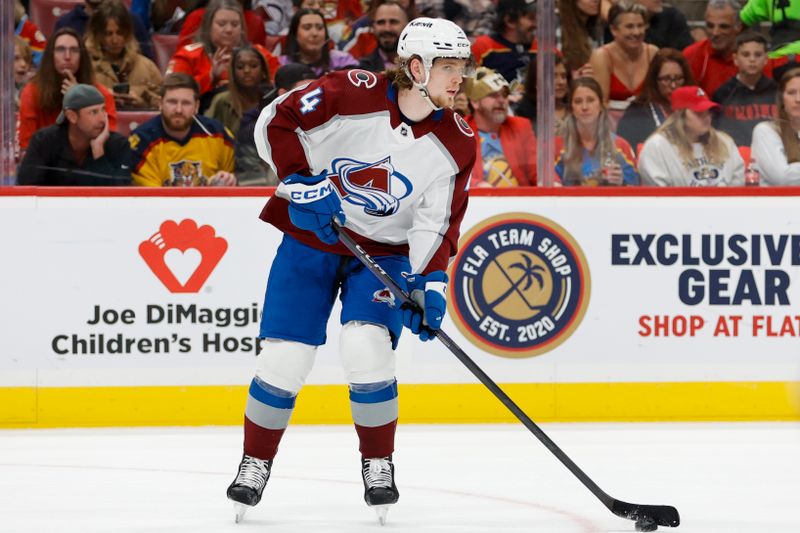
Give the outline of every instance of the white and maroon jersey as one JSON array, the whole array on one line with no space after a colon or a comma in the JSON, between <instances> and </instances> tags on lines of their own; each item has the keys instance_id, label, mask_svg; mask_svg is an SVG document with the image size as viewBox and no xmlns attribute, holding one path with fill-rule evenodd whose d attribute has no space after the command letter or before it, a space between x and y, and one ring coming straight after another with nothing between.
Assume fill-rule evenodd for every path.
<instances>
[{"instance_id":1,"label":"white and maroon jersey","mask_svg":"<svg viewBox=\"0 0 800 533\"><path fill-rule=\"evenodd\" d=\"M385 76L362 70L350 70L332 73L308 85L285 94L262 111L256 126L255 142L261 157L274 168L281 179L295 173L310 176L325 172L338 189L347 220L346 227L358 243L371 255L408 255L413 271L425 273L446 269L450 258L456 254L460 224L467 205L469 179L476 155L474 133L459 115L448 109L435 112L419 123L404 122L397 104L397 91ZM349 251L340 243L331 246L323 244L313 233L297 229L289 220L287 200L274 195L261 213L261 218L302 242L315 248L349 256Z\"/></svg>"}]
</instances>

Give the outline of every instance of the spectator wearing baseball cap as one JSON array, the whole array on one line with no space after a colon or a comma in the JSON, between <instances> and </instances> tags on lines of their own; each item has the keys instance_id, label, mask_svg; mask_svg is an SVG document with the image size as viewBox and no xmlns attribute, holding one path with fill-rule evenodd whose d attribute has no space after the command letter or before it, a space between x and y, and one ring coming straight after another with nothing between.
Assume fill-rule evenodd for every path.
<instances>
[{"instance_id":1,"label":"spectator wearing baseball cap","mask_svg":"<svg viewBox=\"0 0 800 533\"><path fill-rule=\"evenodd\" d=\"M656 132L648 138L642 149L639 161L639 171L644 184L660 186L738 186L744 184L744 163L732 138L728 135L713 128L711 111L720 106L711 100L700 86L684 86L674 90L671 96L671 104L673 112Z\"/></svg>"},{"instance_id":2,"label":"spectator wearing baseball cap","mask_svg":"<svg viewBox=\"0 0 800 533\"><path fill-rule=\"evenodd\" d=\"M484 66L477 69L475 78L468 78L465 82L465 93L470 102L472 113L465 118L476 135L478 142L476 143L477 155L471 181L471 187L507 187L536 185L536 142L529 119L509 115L509 84L501 74Z\"/></svg>"},{"instance_id":3,"label":"spectator wearing baseball cap","mask_svg":"<svg viewBox=\"0 0 800 533\"><path fill-rule=\"evenodd\" d=\"M534 32L536 28L536 0L498 0L495 12L495 23L491 34L479 36L472 45L472 53L478 66L484 66L498 72L510 83L516 81L520 83L524 81L528 65L535 65L536 46L534 38Z\"/></svg>"},{"instance_id":4,"label":"spectator wearing baseball cap","mask_svg":"<svg viewBox=\"0 0 800 533\"><path fill-rule=\"evenodd\" d=\"M318 77L310 66L300 63L290 63L280 67L275 74L275 84L277 91L276 96L280 96L298 86L318 79Z\"/></svg>"},{"instance_id":5,"label":"spectator wearing baseball cap","mask_svg":"<svg viewBox=\"0 0 800 533\"><path fill-rule=\"evenodd\" d=\"M56 124L37 131L33 136L18 170L18 185L92 186L128 185L130 181L130 172L127 159L127 139L118 133L110 131L104 95L94 86L85 84L75 84L64 94L62 110L56 120Z\"/></svg>"}]
</instances>

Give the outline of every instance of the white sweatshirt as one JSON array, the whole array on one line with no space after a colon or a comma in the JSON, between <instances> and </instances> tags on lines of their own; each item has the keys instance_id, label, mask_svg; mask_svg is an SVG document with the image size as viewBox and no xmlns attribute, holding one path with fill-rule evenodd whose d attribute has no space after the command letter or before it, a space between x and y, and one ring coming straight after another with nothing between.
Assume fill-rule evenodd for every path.
<instances>
[{"instance_id":1,"label":"white sweatshirt","mask_svg":"<svg viewBox=\"0 0 800 533\"><path fill-rule=\"evenodd\" d=\"M725 144L730 155L721 167L710 163L705 157L701 143L692 144L695 158L687 164L683 164L677 149L660 133L655 133L648 138L641 151L638 162L638 169L641 176L643 185L662 186L688 186L697 187L720 186L737 186L744 185L744 163L734 142L727 134L717 132Z\"/></svg>"},{"instance_id":2,"label":"white sweatshirt","mask_svg":"<svg viewBox=\"0 0 800 533\"><path fill-rule=\"evenodd\" d=\"M788 163L783 143L776 127L772 121L758 123L753 131L751 157L754 162L754 166L760 171L760 183L764 185L783 186L800 185L800 162Z\"/></svg>"}]
</instances>

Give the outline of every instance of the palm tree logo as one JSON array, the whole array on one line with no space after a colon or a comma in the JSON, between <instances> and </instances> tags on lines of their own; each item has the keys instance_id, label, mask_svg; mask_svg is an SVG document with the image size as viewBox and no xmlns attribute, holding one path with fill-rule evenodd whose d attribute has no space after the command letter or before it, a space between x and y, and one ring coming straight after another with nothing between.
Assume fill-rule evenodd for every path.
<instances>
[{"instance_id":1,"label":"palm tree logo","mask_svg":"<svg viewBox=\"0 0 800 533\"><path fill-rule=\"evenodd\" d=\"M488 303L489 308L492 309L501 303L513 293L516 292L519 296L531 310L541 307L532 305L527 299L524 294L531 286L535 280L538 285L540 290L544 288L544 277L541 273L547 272L544 267L538 265L534 265L530 257L525 254L520 254L522 258L523 262L515 262L508 266L509 270L514 269L522 270L522 274L516 281L512 280L510 274L497 262L497 258L493 259L501 272L511 284L509 288L494 300ZM524 287L520 287L524 282Z\"/></svg>"}]
</instances>

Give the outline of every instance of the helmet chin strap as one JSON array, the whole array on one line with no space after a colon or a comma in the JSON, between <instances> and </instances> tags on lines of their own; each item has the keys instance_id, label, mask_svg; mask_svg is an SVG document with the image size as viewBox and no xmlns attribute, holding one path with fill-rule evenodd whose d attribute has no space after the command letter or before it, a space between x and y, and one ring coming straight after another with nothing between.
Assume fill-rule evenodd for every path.
<instances>
[{"instance_id":1,"label":"helmet chin strap","mask_svg":"<svg viewBox=\"0 0 800 533\"><path fill-rule=\"evenodd\" d=\"M430 80L430 70L422 61L423 71L425 75L424 81L422 83L415 81L414 77L411 73L407 64L405 67L406 74L412 81L413 86L418 89L419 93L425 101L431 107L434 112L442 109L442 107L436 106L430 97L430 95L427 89L427 85Z\"/></svg>"}]
</instances>

